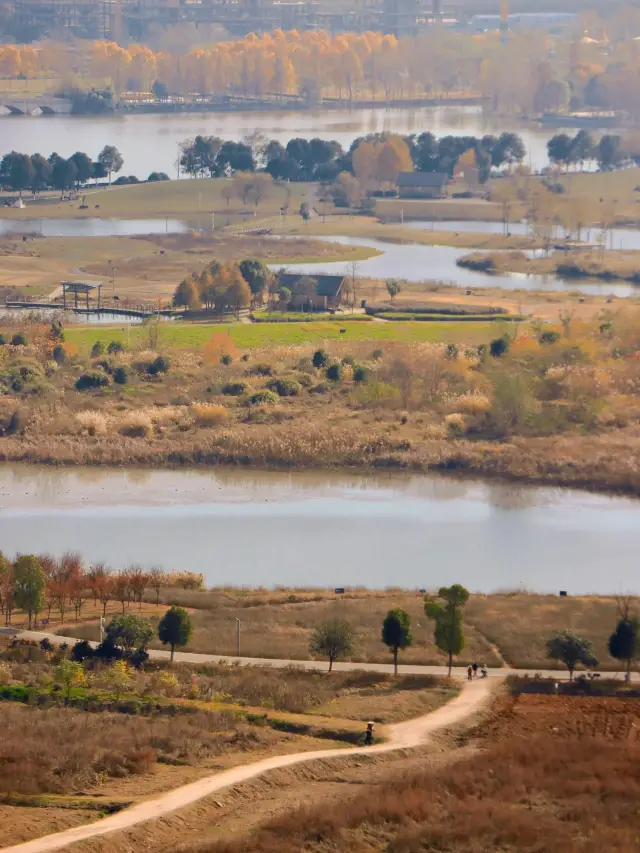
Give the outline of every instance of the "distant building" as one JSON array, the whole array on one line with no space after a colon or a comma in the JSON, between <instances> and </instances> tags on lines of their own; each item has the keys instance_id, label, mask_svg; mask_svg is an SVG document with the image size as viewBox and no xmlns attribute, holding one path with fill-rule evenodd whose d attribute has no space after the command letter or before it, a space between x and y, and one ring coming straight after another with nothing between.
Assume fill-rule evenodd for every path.
<instances>
[{"instance_id":1,"label":"distant building","mask_svg":"<svg viewBox=\"0 0 640 853\"><path fill-rule=\"evenodd\" d=\"M448 177L446 173L438 172L425 172L416 171L412 172L400 172L397 182L398 193L400 198L444 198L447 194L447 188Z\"/></svg>"},{"instance_id":2,"label":"distant building","mask_svg":"<svg viewBox=\"0 0 640 853\"><path fill-rule=\"evenodd\" d=\"M285 287L291 291L292 295L290 307L296 310L333 311L341 306L345 287L345 277L341 275L318 274L313 276L304 274L288 273L281 273L278 279L280 286Z\"/></svg>"},{"instance_id":3,"label":"distant building","mask_svg":"<svg viewBox=\"0 0 640 853\"><path fill-rule=\"evenodd\" d=\"M579 25L580 20L578 14L561 12L533 12L531 13L515 13L509 15L507 29L511 30L528 29L539 29L549 31L556 31ZM473 15L470 21L470 29L475 32L496 31L500 29L501 18L499 14Z\"/></svg>"}]
</instances>

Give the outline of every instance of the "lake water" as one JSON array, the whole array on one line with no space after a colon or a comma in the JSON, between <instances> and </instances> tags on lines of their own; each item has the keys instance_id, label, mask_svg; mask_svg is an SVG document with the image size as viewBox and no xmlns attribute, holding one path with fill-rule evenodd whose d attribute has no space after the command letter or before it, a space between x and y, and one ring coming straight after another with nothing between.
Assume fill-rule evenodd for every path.
<instances>
[{"instance_id":1,"label":"lake water","mask_svg":"<svg viewBox=\"0 0 640 853\"><path fill-rule=\"evenodd\" d=\"M504 227L502 222L488 221L437 221L416 221L404 222L404 227L410 230L431 231L448 231L462 233L504 234ZM606 236L606 248L618 250L640 250L640 231L632 229L615 228L607 231ZM508 224L508 233L518 236L527 235L531 232L526 222L517 222ZM581 239L586 242L600 242L602 235L602 231L598 229L583 229ZM556 236L559 240L563 237L563 233L560 228Z\"/></svg>"},{"instance_id":2,"label":"lake water","mask_svg":"<svg viewBox=\"0 0 640 853\"><path fill-rule=\"evenodd\" d=\"M580 593L640 592L637 558L640 547L640 505L635 500L573 491L421 476L262 472L231 469L174 471L67 469L5 465L0 468L0 540L4 553L81 551L86 561L104 561L115 567L136 563L205 572L207 585L297 585L325 587L359 585L375 588L394 586L433 588L456 581L477 592L524 587L537 591Z\"/></svg>"},{"instance_id":3,"label":"lake water","mask_svg":"<svg viewBox=\"0 0 640 853\"><path fill-rule=\"evenodd\" d=\"M67 158L80 149L95 158L105 144L115 145L122 153L124 160L123 174L146 178L151 171L163 171L175 177L180 141L199 135L216 135L226 139L238 140L257 131L285 143L292 137L318 137L337 140L347 148L356 137L373 132L388 131L403 134L431 131L437 136L498 134L504 131L517 131L522 137L528 152L527 164L537 170L548 163L546 141L561 129L519 123L515 118L500 118L475 107L435 106L431 107L292 111L237 111L226 113L165 115L160 114L93 117L55 117L11 116L2 119L3 151L15 150L30 154L39 152L47 156L54 151Z\"/></svg>"},{"instance_id":4,"label":"lake water","mask_svg":"<svg viewBox=\"0 0 640 853\"><path fill-rule=\"evenodd\" d=\"M639 289L631 284L620 282L599 282L594 279L568 281L552 276L516 274L506 275L491 275L458 267L456 263L459 258L470 253L469 249L444 246L433 246L409 243L399 244L370 239L337 236L321 238L343 244L366 246L383 253L358 263L357 272L359 276L378 279L397 278L413 282L432 281L470 289L484 287L511 290L558 291L580 291L595 295L611 295L622 297L637 295ZM320 262L287 265L287 270L306 274L335 273L347 275L351 273L350 262ZM282 265L273 265L276 269Z\"/></svg>"}]
</instances>

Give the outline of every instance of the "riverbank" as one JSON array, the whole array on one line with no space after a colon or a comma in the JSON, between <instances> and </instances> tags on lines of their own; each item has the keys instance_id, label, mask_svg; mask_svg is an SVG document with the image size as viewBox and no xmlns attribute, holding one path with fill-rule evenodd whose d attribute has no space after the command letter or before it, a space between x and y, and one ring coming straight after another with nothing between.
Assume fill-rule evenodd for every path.
<instances>
[{"instance_id":1,"label":"riverbank","mask_svg":"<svg viewBox=\"0 0 640 853\"><path fill-rule=\"evenodd\" d=\"M175 468L238 466L263 470L348 470L356 472L387 470L444 474L451 476L494 479L506 482L574 488L607 493L640 496L640 436L634 428L614 436L557 436L552 439L519 437L502 443L420 437L420 429L393 427L396 437L389 437L387 428L368 428L363 425L339 428L297 423L275 426L241 426L215 434L157 438L152 443L124 437L100 438L89 436L50 435L0 439L0 461L30 463L49 466L75 466Z\"/></svg>"},{"instance_id":2,"label":"riverbank","mask_svg":"<svg viewBox=\"0 0 640 853\"><path fill-rule=\"evenodd\" d=\"M568 289L574 279L591 279L599 281L628 281L636 284L640 283L640 251L608 251L603 253L586 248L581 251L569 251L557 250L542 257L530 257L519 251L497 252L475 252L461 258L457 262L460 267L493 274L516 273L538 275L554 275L566 280Z\"/></svg>"}]
</instances>

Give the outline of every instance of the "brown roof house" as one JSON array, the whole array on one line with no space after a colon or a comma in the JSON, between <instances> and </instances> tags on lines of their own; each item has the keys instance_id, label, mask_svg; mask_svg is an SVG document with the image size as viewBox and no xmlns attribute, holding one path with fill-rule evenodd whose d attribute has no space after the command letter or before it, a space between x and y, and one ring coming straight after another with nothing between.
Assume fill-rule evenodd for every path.
<instances>
[{"instance_id":1,"label":"brown roof house","mask_svg":"<svg viewBox=\"0 0 640 853\"><path fill-rule=\"evenodd\" d=\"M295 310L332 311L340 307L344 296L345 284L345 276L326 274L307 275L291 273L280 273L279 278L279 285L287 288L292 292L292 296L289 307Z\"/></svg>"},{"instance_id":2,"label":"brown roof house","mask_svg":"<svg viewBox=\"0 0 640 853\"><path fill-rule=\"evenodd\" d=\"M397 181L398 194L400 198L416 198L420 199L433 198L445 198L447 194L447 185L448 177L446 173L438 172L423 172L415 171L413 172L400 172Z\"/></svg>"}]
</instances>

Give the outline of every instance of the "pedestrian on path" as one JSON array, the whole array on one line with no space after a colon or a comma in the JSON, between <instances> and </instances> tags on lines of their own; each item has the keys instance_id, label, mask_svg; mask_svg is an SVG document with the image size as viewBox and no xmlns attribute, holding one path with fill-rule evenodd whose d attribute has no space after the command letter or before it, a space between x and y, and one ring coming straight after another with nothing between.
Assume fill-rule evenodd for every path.
<instances>
[{"instance_id":1,"label":"pedestrian on path","mask_svg":"<svg viewBox=\"0 0 640 853\"><path fill-rule=\"evenodd\" d=\"M468 674L468 681L471 681L473 676L473 670L471 665L469 665L468 668L467 672Z\"/></svg>"},{"instance_id":2,"label":"pedestrian on path","mask_svg":"<svg viewBox=\"0 0 640 853\"><path fill-rule=\"evenodd\" d=\"M473 674L473 678L476 678L477 676L478 666L477 662L474 662L472 665Z\"/></svg>"}]
</instances>

